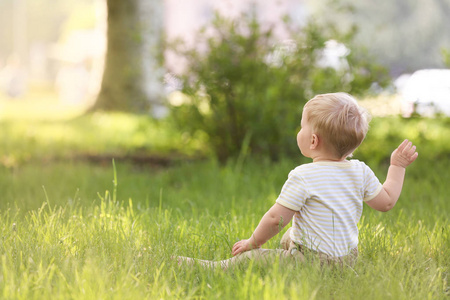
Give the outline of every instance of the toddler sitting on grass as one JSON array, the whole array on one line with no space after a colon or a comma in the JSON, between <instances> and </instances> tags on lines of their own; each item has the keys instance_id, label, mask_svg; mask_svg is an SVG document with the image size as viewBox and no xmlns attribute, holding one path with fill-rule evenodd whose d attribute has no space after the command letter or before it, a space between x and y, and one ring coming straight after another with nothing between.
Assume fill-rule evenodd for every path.
<instances>
[{"instance_id":1,"label":"toddler sitting on grass","mask_svg":"<svg viewBox=\"0 0 450 300\"><path fill-rule=\"evenodd\" d=\"M369 128L369 114L359 106L353 97L345 93L330 93L316 96L305 104L302 115L301 128L297 136L298 147L304 156L312 159L312 163L300 165L291 171L275 203L263 217L251 236L247 239L238 241L232 248L232 258L217 262L182 257L178 257L179 263L198 263L205 266L228 268L250 259L263 260L277 257L305 261L305 256L319 259L321 263L354 264L358 255L358 223L361 216L364 202L373 209L385 212L393 208L401 193L406 169L418 156L416 148L406 139L392 153L386 180L382 185L368 165L360 161L347 159L363 141ZM292 219L292 226L281 239L281 249L261 249L260 247L284 228Z\"/></svg>"}]
</instances>

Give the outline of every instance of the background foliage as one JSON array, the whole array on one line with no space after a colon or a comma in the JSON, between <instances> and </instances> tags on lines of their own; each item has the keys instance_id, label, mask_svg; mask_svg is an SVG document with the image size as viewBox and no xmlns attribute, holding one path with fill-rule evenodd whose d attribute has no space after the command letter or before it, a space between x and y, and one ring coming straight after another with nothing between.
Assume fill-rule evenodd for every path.
<instances>
[{"instance_id":1,"label":"background foliage","mask_svg":"<svg viewBox=\"0 0 450 300\"><path fill-rule=\"evenodd\" d=\"M283 43L276 43L273 34L273 28L264 28L249 14L237 19L226 19L218 15L211 26L204 29L199 36L196 49L187 49L176 43L173 49L187 60L187 67L182 76L183 91L187 96L183 102L173 107L173 115L181 130L185 131L193 136L199 132L206 134L208 143L221 161L237 155L243 151L268 156L272 159L277 159L283 155L291 155L297 153L293 137L299 125L302 105L315 94L336 91L342 91L360 95L376 82L383 86L388 82L387 69L375 63L363 49L354 47L346 58L346 67L340 68L324 67L319 65L326 41L332 39L351 47L355 31L339 32L334 25L319 25L313 21L299 29L285 23L285 28L290 38Z\"/></svg>"}]
</instances>

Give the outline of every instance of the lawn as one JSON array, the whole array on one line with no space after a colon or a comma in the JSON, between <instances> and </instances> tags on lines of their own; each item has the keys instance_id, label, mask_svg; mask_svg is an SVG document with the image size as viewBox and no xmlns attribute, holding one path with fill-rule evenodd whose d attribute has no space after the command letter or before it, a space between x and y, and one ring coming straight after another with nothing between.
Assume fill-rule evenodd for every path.
<instances>
[{"instance_id":1,"label":"lawn","mask_svg":"<svg viewBox=\"0 0 450 300\"><path fill-rule=\"evenodd\" d=\"M274 202L290 170L306 160L286 158L274 163L260 157L241 157L222 165L210 158L201 138L189 141L167 122L123 114L92 114L73 117L67 121L36 118L0 118L0 187L2 191L0 205L0 297L4 299L366 299L448 299L450 292L448 280L450 268L449 198L450 166L449 119L426 119L374 118L369 136L355 156L368 162L382 181L385 177L390 150L406 136L418 144L419 158L408 170L404 190L396 207L388 213L377 212L365 206L360 224L359 260L355 267L342 269L322 268L316 265L287 265L279 263L264 267L253 264L227 271L178 266L170 256L179 255L208 259L228 259L233 242L250 235L264 213ZM268 242L266 248L276 248L281 235Z\"/></svg>"}]
</instances>

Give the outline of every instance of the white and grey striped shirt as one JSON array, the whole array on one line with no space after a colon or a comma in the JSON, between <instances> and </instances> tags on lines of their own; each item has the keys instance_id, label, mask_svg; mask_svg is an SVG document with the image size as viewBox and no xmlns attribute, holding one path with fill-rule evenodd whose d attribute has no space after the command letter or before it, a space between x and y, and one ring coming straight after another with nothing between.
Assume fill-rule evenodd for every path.
<instances>
[{"instance_id":1,"label":"white and grey striped shirt","mask_svg":"<svg viewBox=\"0 0 450 300\"><path fill-rule=\"evenodd\" d=\"M291 171L276 202L288 208L296 211L291 232L291 239L295 242L313 250L322 252L334 257L338 257L348 255L350 251L358 245L358 231L357 224L361 217L363 206L363 201L368 201L374 198L380 192L382 185L373 172L365 163L357 160L347 160L342 162L323 161L301 165Z\"/></svg>"}]
</instances>

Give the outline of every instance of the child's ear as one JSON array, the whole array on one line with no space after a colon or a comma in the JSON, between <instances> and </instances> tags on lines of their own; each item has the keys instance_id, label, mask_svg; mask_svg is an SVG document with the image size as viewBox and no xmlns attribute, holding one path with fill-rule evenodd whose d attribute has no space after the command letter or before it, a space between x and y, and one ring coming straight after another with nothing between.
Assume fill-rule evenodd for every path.
<instances>
[{"instance_id":1,"label":"child's ear","mask_svg":"<svg viewBox=\"0 0 450 300\"><path fill-rule=\"evenodd\" d=\"M316 149L319 143L319 138L316 134L312 134L311 138L310 149L312 150Z\"/></svg>"}]
</instances>

